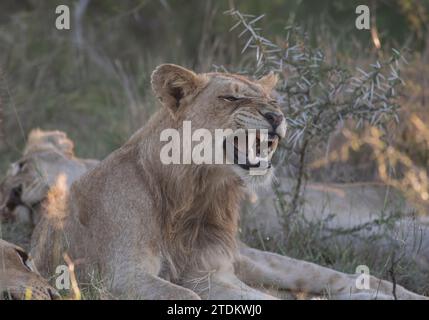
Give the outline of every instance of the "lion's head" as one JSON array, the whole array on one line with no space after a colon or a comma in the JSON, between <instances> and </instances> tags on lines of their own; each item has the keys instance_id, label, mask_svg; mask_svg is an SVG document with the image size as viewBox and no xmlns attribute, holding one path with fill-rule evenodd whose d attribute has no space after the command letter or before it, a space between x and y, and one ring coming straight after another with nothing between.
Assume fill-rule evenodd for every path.
<instances>
[{"instance_id":1,"label":"lion's head","mask_svg":"<svg viewBox=\"0 0 429 320\"><path fill-rule=\"evenodd\" d=\"M156 96L169 111L170 115L175 121L175 126L180 127L184 121L190 121L193 133L198 129L204 129L203 134L208 133L215 137L217 129L222 129L227 133L229 128L234 134L227 135L220 141L214 141L213 153L221 152L226 157L230 149L229 158L234 164L227 167L244 180L247 185L255 183L259 184L270 180L272 173L271 161L280 139L286 135L286 123L284 115L271 94L277 82L277 76L271 73L258 80L254 80L238 75L226 73L213 73L197 74L180 66L165 64L156 68L152 75L152 86ZM264 152L265 169L263 175L255 175L249 174L252 169L261 167L261 159ZM263 151L260 133L262 129L266 133ZM244 138L244 144L238 143L238 131ZM253 131L253 138L248 132Z\"/></svg>"},{"instance_id":2,"label":"lion's head","mask_svg":"<svg viewBox=\"0 0 429 320\"><path fill-rule=\"evenodd\" d=\"M17 218L22 221L34 220L32 213L34 208L38 206L45 197L50 187L56 182L59 175L66 175L66 180L69 185L89 168L93 167L99 161L86 161L75 158L73 150L73 142L67 137L65 133L58 131L43 131L39 129L35 129L30 132L22 157L17 161L11 164L9 169L0 185L0 215L7 218Z\"/></svg>"},{"instance_id":3,"label":"lion's head","mask_svg":"<svg viewBox=\"0 0 429 320\"><path fill-rule=\"evenodd\" d=\"M29 299L44 300L59 299L59 294L55 289L49 285L47 281L41 277L36 269L30 256L21 248L5 241L0 239L0 300L4 299L8 300L12 299L16 300Z\"/></svg>"}]
</instances>

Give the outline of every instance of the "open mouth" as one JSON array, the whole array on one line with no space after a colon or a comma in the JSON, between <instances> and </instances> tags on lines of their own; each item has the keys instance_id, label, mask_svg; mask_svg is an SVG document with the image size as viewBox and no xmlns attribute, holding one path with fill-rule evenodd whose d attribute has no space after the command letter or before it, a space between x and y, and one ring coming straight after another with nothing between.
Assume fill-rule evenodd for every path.
<instances>
[{"instance_id":1,"label":"open mouth","mask_svg":"<svg viewBox=\"0 0 429 320\"><path fill-rule=\"evenodd\" d=\"M6 219L14 209L18 206L22 205L28 207L22 202L21 198L22 192L22 186L18 186L20 187L13 188L10 193L6 199L4 199L3 203L0 203L0 216L2 216Z\"/></svg>"},{"instance_id":2,"label":"open mouth","mask_svg":"<svg viewBox=\"0 0 429 320\"><path fill-rule=\"evenodd\" d=\"M261 132L261 130L246 130L237 135L227 137L224 141L224 150L228 160L239 166L245 170L249 170L253 168L263 169L267 169L271 168L271 160L277 148L280 138L276 133L270 132ZM231 151L234 153L231 155Z\"/></svg>"}]
</instances>

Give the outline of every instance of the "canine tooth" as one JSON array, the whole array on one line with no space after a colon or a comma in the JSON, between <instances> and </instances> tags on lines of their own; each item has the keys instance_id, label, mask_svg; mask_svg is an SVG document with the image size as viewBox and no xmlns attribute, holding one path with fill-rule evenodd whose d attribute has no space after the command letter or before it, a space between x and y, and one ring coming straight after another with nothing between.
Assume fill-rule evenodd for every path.
<instances>
[{"instance_id":1,"label":"canine tooth","mask_svg":"<svg viewBox=\"0 0 429 320\"><path fill-rule=\"evenodd\" d=\"M249 149L254 147L255 145L255 143L257 136L256 132L253 130L249 130L248 135L247 133L248 143Z\"/></svg>"},{"instance_id":2,"label":"canine tooth","mask_svg":"<svg viewBox=\"0 0 429 320\"><path fill-rule=\"evenodd\" d=\"M248 161L253 164L258 162L258 157L254 149L255 148L249 148L247 156L248 157Z\"/></svg>"}]
</instances>

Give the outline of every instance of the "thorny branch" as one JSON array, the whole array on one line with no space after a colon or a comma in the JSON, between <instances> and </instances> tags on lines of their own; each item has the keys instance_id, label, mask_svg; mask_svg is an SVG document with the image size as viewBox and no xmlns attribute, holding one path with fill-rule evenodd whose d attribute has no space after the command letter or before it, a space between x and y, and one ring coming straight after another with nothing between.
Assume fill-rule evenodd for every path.
<instances>
[{"instance_id":1,"label":"thorny branch","mask_svg":"<svg viewBox=\"0 0 429 320\"><path fill-rule=\"evenodd\" d=\"M399 107L396 100L397 88L404 83L400 76L400 66L406 62L399 51L393 49L390 58L385 61L377 61L369 66L366 71L359 67L353 72L343 66L329 64L322 49L311 47L307 33L297 26L286 26L283 40L276 43L264 37L257 23L265 16L252 16L233 9L225 12L236 21L231 30L239 30L238 38L246 38L242 54L255 54L254 64L247 68L255 77L270 71L278 73L280 80L276 95L287 117L288 127L288 136L280 151L280 158L290 165L290 157L297 152L299 160L295 186L287 214L296 212L303 183L305 179L306 157L309 147L327 141L331 133L347 119L353 119L359 128L368 123L374 126L382 127L392 119L398 120L396 112Z\"/></svg>"}]
</instances>

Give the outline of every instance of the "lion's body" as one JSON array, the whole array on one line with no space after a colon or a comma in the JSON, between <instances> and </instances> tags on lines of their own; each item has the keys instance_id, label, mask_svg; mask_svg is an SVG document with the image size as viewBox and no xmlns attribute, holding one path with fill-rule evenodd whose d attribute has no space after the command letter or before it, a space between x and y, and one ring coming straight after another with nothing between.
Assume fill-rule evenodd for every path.
<instances>
[{"instance_id":1,"label":"lion's body","mask_svg":"<svg viewBox=\"0 0 429 320\"><path fill-rule=\"evenodd\" d=\"M360 182L362 183L323 183L310 181L305 185L305 189L302 194L302 212L305 218L310 221L325 220L325 226L329 228L352 228L356 226L370 222L378 218L383 213L386 217L402 211L404 217L415 209L406 202L399 194L396 190L387 186L382 183ZM275 204L276 197L272 190L264 190L252 201L251 208L252 214L245 218L246 226L250 228L256 228L264 233L276 233L281 232L281 225L276 212ZM293 194L295 185L293 179L282 178L280 192L287 194ZM333 218L328 219L329 215Z\"/></svg>"},{"instance_id":2,"label":"lion's body","mask_svg":"<svg viewBox=\"0 0 429 320\"><path fill-rule=\"evenodd\" d=\"M73 149L73 142L67 137L65 133L58 131L44 131L36 129L30 132L22 157L11 166L0 186L0 210L2 215L10 215L14 218L22 222L31 222L35 225L40 218L39 213L39 204L44 198L50 187L54 185L60 176L64 176L67 186L71 186L72 182L82 175L83 173L97 165L99 161L90 159L82 159L75 157Z\"/></svg>"},{"instance_id":3,"label":"lion's body","mask_svg":"<svg viewBox=\"0 0 429 320\"><path fill-rule=\"evenodd\" d=\"M189 120L194 128L205 128L212 132L217 128L264 128L275 131L279 137L285 137L284 117L268 95L275 83L271 76L263 78L258 82L227 74L207 74L199 75L177 66L163 65L155 70L152 79L153 90L165 106L154 115L145 127L132 136L127 143L73 183L69 194L65 182L61 182L49 192L44 219L38 225L33 236L32 251L37 267L46 275L51 274L63 250L67 250L83 277L94 271L98 272L111 291L117 296L156 299L197 299L201 298L226 299L266 299L275 298L251 287L272 286L291 291L300 290L320 294L328 287L333 289L336 297L351 297L370 298L377 294L382 298L390 297L392 285L384 281L379 283L380 292L373 289L361 292L355 288L355 277L296 260L239 246L236 242L240 202L247 188L253 184L267 183L270 173L263 177L252 177L241 167L230 165L163 164L160 160L161 149L160 136L162 130L173 128L181 130L182 121ZM421 298L398 286L397 293L400 298ZM242 99L230 98L231 94L246 96ZM63 247L58 247L58 240L62 240ZM378 283L374 277L371 284ZM273 113L277 120L274 125ZM272 116L268 122L268 112Z\"/></svg>"},{"instance_id":4,"label":"lion's body","mask_svg":"<svg viewBox=\"0 0 429 320\"><path fill-rule=\"evenodd\" d=\"M161 110L142 131L135 135L129 142L102 161L100 165L83 176L73 184L68 201L70 204L61 234L65 235L71 245L67 249L74 259L86 259L85 263L91 267L98 266L100 272L113 275L119 286L132 283L141 268L148 272L179 282L187 272L199 270L216 270L223 267L232 267L238 221L238 210L243 191L236 178L223 176L217 172L205 172L204 168L198 168L192 165L174 166L163 168L159 161L160 146L159 141L159 130L172 126L166 110ZM48 274L52 272L45 264L52 260L38 255L39 252L50 252L49 247L44 243L38 243L38 247L33 248L36 263L43 273ZM43 221L36 229L36 239L45 226ZM101 244L110 244L107 246L88 246L88 243ZM126 275L127 279L117 278L118 273ZM47 241L58 238L49 236ZM177 218L173 214L182 215L187 215ZM194 244L190 253L190 243ZM128 248L128 252L122 249L124 247Z\"/></svg>"}]
</instances>

